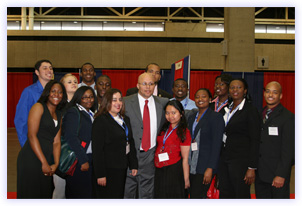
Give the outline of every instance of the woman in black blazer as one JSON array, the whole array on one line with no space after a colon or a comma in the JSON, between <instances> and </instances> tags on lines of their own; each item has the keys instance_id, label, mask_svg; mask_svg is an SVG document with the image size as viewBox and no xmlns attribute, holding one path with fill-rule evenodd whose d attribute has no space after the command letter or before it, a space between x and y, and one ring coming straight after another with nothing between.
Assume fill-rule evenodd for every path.
<instances>
[{"instance_id":1,"label":"woman in black blazer","mask_svg":"<svg viewBox=\"0 0 302 206\"><path fill-rule=\"evenodd\" d=\"M128 167L132 170L131 175L135 176L137 173L138 164L134 142L129 118L124 115L124 106L120 90L112 88L106 91L100 106L100 110L96 113L93 125L92 132L93 165L94 171L94 178L93 178L95 189L96 198L111 198L120 199L124 197L124 191L127 172Z\"/></svg>"},{"instance_id":2,"label":"woman in black blazer","mask_svg":"<svg viewBox=\"0 0 302 206\"><path fill-rule=\"evenodd\" d=\"M67 176L66 181L66 186L65 190L66 198L70 198L74 199L79 198L81 199L92 198L92 164L91 135L93 119L94 111L97 105L97 101L95 93L91 87L85 86L81 86L75 93L72 99L68 105L67 111L63 119L63 135L70 147L75 153L78 160L75 171L73 176Z\"/></svg>"},{"instance_id":3,"label":"woman in black blazer","mask_svg":"<svg viewBox=\"0 0 302 206\"><path fill-rule=\"evenodd\" d=\"M224 128L224 122L222 114L215 112L209 108L209 104L211 100L211 94L208 89L202 88L197 91L195 95L195 103L199 110L190 115L188 119L188 127L191 133L192 139L191 149L189 157L190 163L190 198L194 199L199 198L203 199L207 198L207 193L214 174L216 174L217 169L218 165L221 147Z\"/></svg>"},{"instance_id":4,"label":"woman in black blazer","mask_svg":"<svg viewBox=\"0 0 302 206\"><path fill-rule=\"evenodd\" d=\"M250 185L255 181L255 169L257 169L257 163L259 152L260 128L260 117L256 107L250 104L247 98L248 85L244 79L235 79L230 82L229 93L232 99L232 103L228 107L224 108L226 112L224 118L226 126L223 138L223 146L221 154L221 159L219 167L219 181L220 197L221 199L228 198L237 199L250 198Z\"/></svg>"}]
</instances>

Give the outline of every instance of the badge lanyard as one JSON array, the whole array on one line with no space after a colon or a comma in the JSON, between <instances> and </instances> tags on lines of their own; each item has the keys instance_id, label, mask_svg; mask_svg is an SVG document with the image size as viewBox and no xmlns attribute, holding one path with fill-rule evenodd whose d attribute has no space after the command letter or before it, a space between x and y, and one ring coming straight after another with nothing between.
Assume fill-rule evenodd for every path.
<instances>
[{"instance_id":1,"label":"badge lanyard","mask_svg":"<svg viewBox=\"0 0 302 206\"><path fill-rule=\"evenodd\" d=\"M189 99L187 98L186 97L186 101L184 105L184 109L185 109L188 103Z\"/></svg>"},{"instance_id":2,"label":"badge lanyard","mask_svg":"<svg viewBox=\"0 0 302 206\"><path fill-rule=\"evenodd\" d=\"M178 125L176 126L170 131L168 135L167 136L168 129L166 132L163 139L163 145L162 149L164 150L165 143L166 141L174 130L178 127Z\"/></svg>"},{"instance_id":3,"label":"badge lanyard","mask_svg":"<svg viewBox=\"0 0 302 206\"><path fill-rule=\"evenodd\" d=\"M232 103L231 107L228 112L227 117L226 125L224 126L226 126L231 118L236 112L239 108L240 104L235 108L236 109L231 112L230 113L231 109L232 111L233 105Z\"/></svg>"},{"instance_id":4,"label":"badge lanyard","mask_svg":"<svg viewBox=\"0 0 302 206\"><path fill-rule=\"evenodd\" d=\"M222 107L225 106L228 101L228 99L226 99L218 108L219 101L219 97L217 100L215 111L218 112L219 112Z\"/></svg>"},{"instance_id":5,"label":"badge lanyard","mask_svg":"<svg viewBox=\"0 0 302 206\"><path fill-rule=\"evenodd\" d=\"M126 134L126 139L128 143L128 128L123 118L118 114L119 116L122 120L125 126L125 127L121 124L109 113L112 118L124 129Z\"/></svg>"},{"instance_id":6,"label":"badge lanyard","mask_svg":"<svg viewBox=\"0 0 302 206\"><path fill-rule=\"evenodd\" d=\"M199 112L197 113L192 127L192 141L193 143L196 137L194 137L194 135L195 129L198 123L202 118L208 109L208 107L206 110L202 115L198 122L197 121L198 115L199 117Z\"/></svg>"}]
</instances>

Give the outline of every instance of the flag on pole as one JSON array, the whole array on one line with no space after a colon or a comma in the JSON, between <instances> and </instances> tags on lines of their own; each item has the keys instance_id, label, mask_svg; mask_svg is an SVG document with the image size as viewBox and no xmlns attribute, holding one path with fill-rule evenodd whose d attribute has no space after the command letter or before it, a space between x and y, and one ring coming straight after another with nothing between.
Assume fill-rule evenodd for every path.
<instances>
[{"instance_id":1,"label":"flag on pole","mask_svg":"<svg viewBox=\"0 0 302 206\"><path fill-rule=\"evenodd\" d=\"M185 79L188 83L188 84L190 88L190 55L187 56L183 58L184 59L179 60L171 65L171 72L173 78L174 76L174 81L179 78L181 78Z\"/></svg>"}]
</instances>

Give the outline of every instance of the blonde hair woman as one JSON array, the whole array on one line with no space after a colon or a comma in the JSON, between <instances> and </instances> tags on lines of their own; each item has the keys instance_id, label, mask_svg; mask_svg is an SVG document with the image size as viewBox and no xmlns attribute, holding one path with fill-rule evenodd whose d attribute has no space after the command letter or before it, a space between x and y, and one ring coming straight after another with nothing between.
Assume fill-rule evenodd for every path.
<instances>
[{"instance_id":1,"label":"blonde hair woman","mask_svg":"<svg viewBox=\"0 0 302 206\"><path fill-rule=\"evenodd\" d=\"M65 86L68 98L68 103L71 100L75 92L78 88L78 81L77 77L70 73L65 74L61 79L60 82Z\"/></svg>"}]
</instances>

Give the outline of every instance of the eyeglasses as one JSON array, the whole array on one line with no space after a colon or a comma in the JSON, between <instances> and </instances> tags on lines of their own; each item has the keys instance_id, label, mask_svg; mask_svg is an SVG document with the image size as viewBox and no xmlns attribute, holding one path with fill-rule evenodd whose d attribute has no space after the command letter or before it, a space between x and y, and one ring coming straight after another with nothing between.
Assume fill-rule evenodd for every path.
<instances>
[{"instance_id":1,"label":"eyeglasses","mask_svg":"<svg viewBox=\"0 0 302 206\"><path fill-rule=\"evenodd\" d=\"M90 100L94 99L94 96L83 96L81 99L85 101L87 101L89 98Z\"/></svg>"},{"instance_id":2,"label":"eyeglasses","mask_svg":"<svg viewBox=\"0 0 302 206\"><path fill-rule=\"evenodd\" d=\"M141 83L137 83L144 86L152 86L156 84L152 82L150 82L148 83L145 82Z\"/></svg>"}]
</instances>

